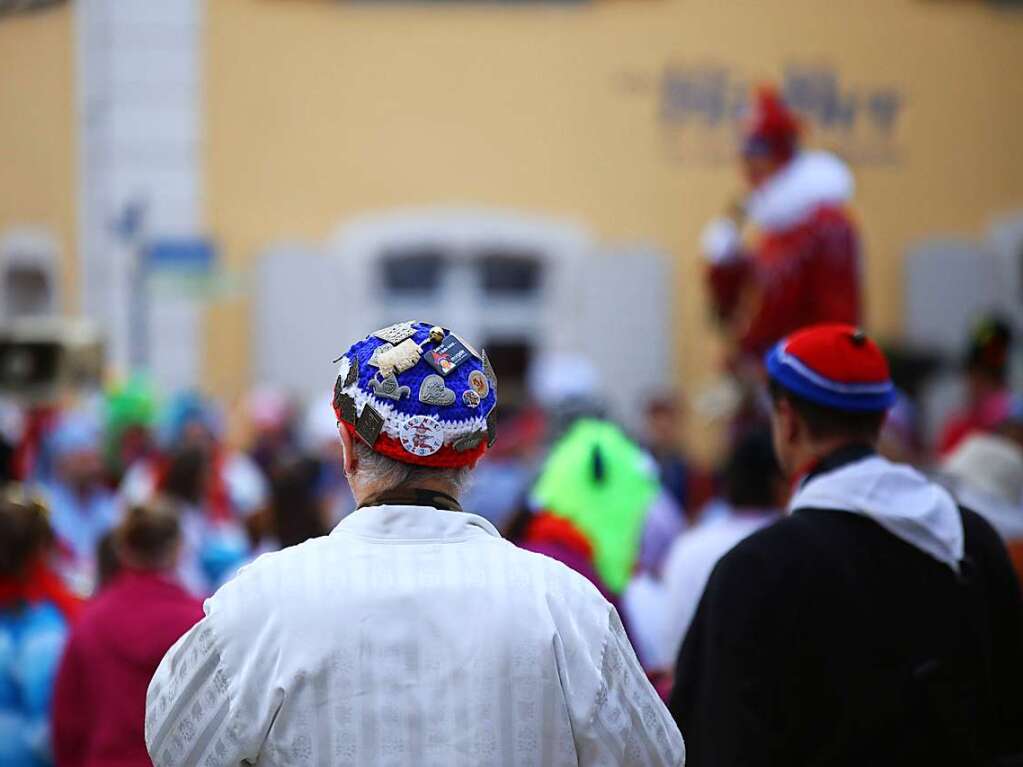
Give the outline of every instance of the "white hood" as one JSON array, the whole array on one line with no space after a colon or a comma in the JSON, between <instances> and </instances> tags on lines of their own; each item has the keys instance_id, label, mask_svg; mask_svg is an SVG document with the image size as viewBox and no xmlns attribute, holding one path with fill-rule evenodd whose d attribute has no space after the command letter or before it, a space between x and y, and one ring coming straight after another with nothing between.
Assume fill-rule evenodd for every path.
<instances>
[{"instance_id":1,"label":"white hood","mask_svg":"<svg viewBox=\"0 0 1023 767\"><path fill-rule=\"evenodd\" d=\"M964 552L964 533L961 518L955 501L947 491L908 466L895 464L879 456L872 456L812 478L801 486L789 504L790 511L802 508L832 509L863 515L875 521L889 532L957 571Z\"/></svg>"},{"instance_id":2,"label":"white hood","mask_svg":"<svg viewBox=\"0 0 1023 767\"><path fill-rule=\"evenodd\" d=\"M821 151L807 151L799 154L787 165L766 181L749 196L746 208L750 219L760 228L770 231L784 230L799 224L820 207L826 205L840 205L850 201L854 190L854 181L848 166L834 154Z\"/></svg>"}]
</instances>

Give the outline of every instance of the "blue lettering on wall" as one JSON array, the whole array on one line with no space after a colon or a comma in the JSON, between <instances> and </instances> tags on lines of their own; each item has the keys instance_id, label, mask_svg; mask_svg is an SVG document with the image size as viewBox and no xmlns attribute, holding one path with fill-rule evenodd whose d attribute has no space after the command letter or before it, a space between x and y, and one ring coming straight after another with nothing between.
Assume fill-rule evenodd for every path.
<instances>
[{"instance_id":1,"label":"blue lettering on wall","mask_svg":"<svg viewBox=\"0 0 1023 767\"><path fill-rule=\"evenodd\" d=\"M843 81L837 68L827 65L790 64L784 68L780 82L786 100L806 121L809 144L834 150L854 164L890 164L898 161L898 128L906 102L905 93L894 84L851 85ZM733 160L737 145L737 136L754 82L727 65L704 65L691 66L669 65L661 73L658 84L659 120L672 156L686 162L712 164Z\"/></svg>"}]
</instances>

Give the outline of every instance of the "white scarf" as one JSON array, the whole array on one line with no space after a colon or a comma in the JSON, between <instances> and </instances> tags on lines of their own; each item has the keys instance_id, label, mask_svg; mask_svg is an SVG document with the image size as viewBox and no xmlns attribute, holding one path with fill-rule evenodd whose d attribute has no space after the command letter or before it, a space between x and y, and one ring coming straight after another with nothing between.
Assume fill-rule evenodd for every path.
<instances>
[{"instance_id":1,"label":"white scarf","mask_svg":"<svg viewBox=\"0 0 1023 767\"><path fill-rule=\"evenodd\" d=\"M823 205L843 205L851 199L854 189L854 181L847 165L835 155L821 151L806 151L799 154L752 193L747 201L747 211L751 220L760 228L767 231L782 231L800 224Z\"/></svg>"}]
</instances>

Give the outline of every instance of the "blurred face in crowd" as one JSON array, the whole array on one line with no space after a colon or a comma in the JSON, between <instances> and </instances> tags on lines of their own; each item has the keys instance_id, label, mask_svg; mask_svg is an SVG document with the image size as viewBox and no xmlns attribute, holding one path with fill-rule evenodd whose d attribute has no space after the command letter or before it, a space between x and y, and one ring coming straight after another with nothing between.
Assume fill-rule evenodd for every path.
<instances>
[{"instance_id":1,"label":"blurred face in crowd","mask_svg":"<svg viewBox=\"0 0 1023 767\"><path fill-rule=\"evenodd\" d=\"M14 501L3 498L0 502L0 578L21 578L34 559L45 551L52 543L53 535L48 523L46 509L36 501Z\"/></svg>"},{"instance_id":2,"label":"blurred face in crowd","mask_svg":"<svg viewBox=\"0 0 1023 767\"><path fill-rule=\"evenodd\" d=\"M653 402L648 408L646 422L646 435L650 447L661 450L669 450L677 447L677 443L681 419L678 405L674 402L666 401Z\"/></svg>"},{"instance_id":3,"label":"blurred face in crowd","mask_svg":"<svg viewBox=\"0 0 1023 767\"><path fill-rule=\"evenodd\" d=\"M211 462L211 453L208 449L191 445L177 450L171 455L168 468L163 480L162 491L172 499L198 505L209 491L209 484L213 477Z\"/></svg>"},{"instance_id":4,"label":"blurred face in crowd","mask_svg":"<svg viewBox=\"0 0 1023 767\"><path fill-rule=\"evenodd\" d=\"M991 395L1001 392L1005 387L1005 376L981 367L973 367L967 370L966 381L968 399L972 402L980 402Z\"/></svg>"},{"instance_id":5,"label":"blurred face in crowd","mask_svg":"<svg viewBox=\"0 0 1023 767\"><path fill-rule=\"evenodd\" d=\"M754 153L743 155L742 161L744 176L751 187L756 189L781 168L784 163L777 159L766 154Z\"/></svg>"},{"instance_id":6,"label":"blurred face in crowd","mask_svg":"<svg viewBox=\"0 0 1023 767\"><path fill-rule=\"evenodd\" d=\"M185 424L182 429L180 447L185 448L194 448L202 450L210 450L214 445L215 440L214 436L204 422L200 419L193 419Z\"/></svg>"},{"instance_id":7,"label":"blurred face in crowd","mask_svg":"<svg viewBox=\"0 0 1023 767\"><path fill-rule=\"evenodd\" d=\"M66 454L59 459L58 466L58 472L62 480L71 487L79 491L87 490L101 481L103 473L103 466L100 452L96 449L79 449Z\"/></svg>"},{"instance_id":8,"label":"blurred face in crowd","mask_svg":"<svg viewBox=\"0 0 1023 767\"><path fill-rule=\"evenodd\" d=\"M132 425L125 430L121 438L119 455L122 466L127 467L134 463L135 461L148 455L152 452L152 438L150 430L144 425Z\"/></svg>"}]
</instances>

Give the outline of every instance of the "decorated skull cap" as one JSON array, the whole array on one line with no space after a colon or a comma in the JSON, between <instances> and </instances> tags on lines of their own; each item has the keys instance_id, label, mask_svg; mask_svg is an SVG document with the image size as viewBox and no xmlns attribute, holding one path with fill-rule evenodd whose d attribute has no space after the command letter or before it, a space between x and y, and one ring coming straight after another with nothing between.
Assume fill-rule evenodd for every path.
<instances>
[{"instance_id":1,"label":"decorated skull cap","mask_svg":"<svg viewBox=\"0 0 1023 767\"><path fill-rule=\"evenodd\" d=\"M495 440L496 377L484 351L480 351L450 330L414 320L385 327L357 342L341 357L332 406L339 423L376 452L402 462L435 467L472 467Z\"/></svg>"}]
</instances>

